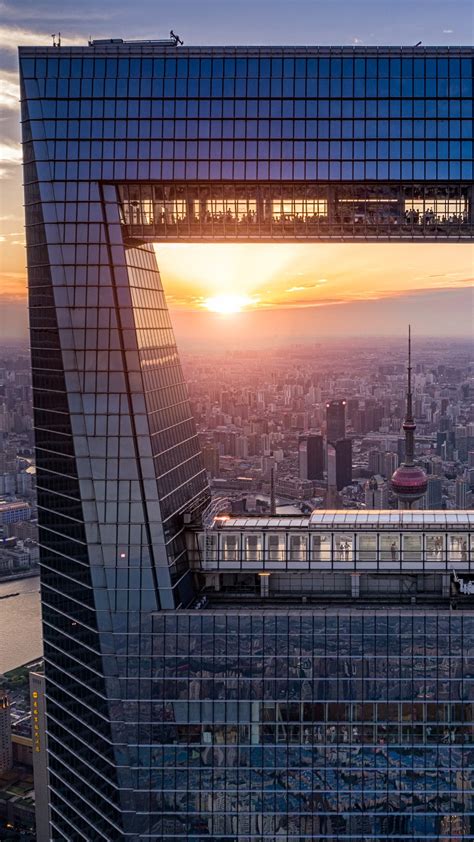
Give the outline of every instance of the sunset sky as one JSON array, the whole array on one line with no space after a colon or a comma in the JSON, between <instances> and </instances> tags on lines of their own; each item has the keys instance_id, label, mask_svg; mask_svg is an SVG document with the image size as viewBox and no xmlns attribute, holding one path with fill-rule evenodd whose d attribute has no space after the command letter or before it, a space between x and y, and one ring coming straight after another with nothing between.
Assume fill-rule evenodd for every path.
<instances>
[{"instance_id":1,"label":"sunset sky","mask_svg":"<svg viewBox=\"0 0 474 842\"><path fill-rule=\"evenodd\" d=\"M224 339L230 327L266 338L352 334L403 334L409 310L420 335L473 335L473 251L471 246L438 244L374 245L169 245L156 246L159 265L178 334L191 341L211 331ZM122 0L81 0L80 4L67 0L17 0L0 4L0 337L26 336L26 282L21 181L16 45L21 44L51 44L50 33L61 31L64 44L85 44L89 37L164 38L172 27L188 44L416 44L472 44L473 16L471 1L424 0L420 2L383 0L243 0L174 0L172 6L144 0L131 4ZM240 316L208 312L225 308L246 310Z\"/></svg>"}]
</instances>

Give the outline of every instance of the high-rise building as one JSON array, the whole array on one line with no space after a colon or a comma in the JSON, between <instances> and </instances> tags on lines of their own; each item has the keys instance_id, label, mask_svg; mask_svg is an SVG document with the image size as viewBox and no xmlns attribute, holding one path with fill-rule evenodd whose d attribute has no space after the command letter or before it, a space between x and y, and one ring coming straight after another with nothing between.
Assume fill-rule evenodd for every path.
<instances>
[{"instance_id":1,"label":"high-rise building","mask_svg":"<svg viewBox=\"0 0 474 842\"><path fill-rule=\"evenodd\" d=\"M210 444L205 444L202 448L203 463L207 472L209 473L211 477L215 477L219 475L219 465L220 461L218 448L214 445Z\"/></svg>"},{"instance_id":2,"label":"high-rise building","mask_svg":"<svg viewBox=\"0 0 474 842\"><path fill-rule=\"evenodd\" d=\"M308 444L307 439L300 436L298 444L298 468L299 478L302 480L308 480L308 452L307 454Z\"/></svg>"},{"instance_id":3,"label":"high-rise building","mask_svg":"<svg viewBox=\"0 0 474 842\"><path fill-rule=\"evenodd\" d=\"M241 435L242 436L237 436L236 441L236 457L242 459L247 459L249 454L248 440L247 436Z\"/></svg>"},{"instance_id":4,"label":"high-rise building","mask_svg":"<svg viewBox=\"0 0 474 842\"><path fill-rule=\"evenodd\" d=\"M324 467L324 441L321 435L310 434L307 438L308 479L313 480L319 480L323 479Z\"/></svg>"},{"instance_id":5,"label":"high-rise building","mask_svg":"<svg viewBox=\"0 0 474 842\"><path fill-rule=\"evenodd\" d=\"M468 48L179 48L176 43L129 43L107 38L84 47L23 48L20 53L25 197L41 561L51 839L121 840L288 839L434 840L451 829L469 839L473 776L465 749L472 730L472 674L462 642L473 637L473 622L462 584L449 582L453 563L468 567L469 512L441 523L430 514L360 512L292 518L287 530L278 519L214 517L195 428L152 243L157 242L239 241L468 240L472 238L472 153L457 137L470 131L472 50ZM335 416L327 437L336 443L346 432ZM450 585L457 587L458 611L449 610ZM443 681L432 678L434 662L443 666ZM454 139L450 157L445 152L446 135ZM386 595L398 610L382 606ZM411 606L413 580L418 604Z\"/></svg>"},{"instance_id":6,"label":"high-rise building","mask_svg":"<svg viewBox=\"0 0 474 842\"><path fill-rule=\"evenodd\" d=\"M310 434L300 438L299 445L299 478L305 480L319 480L323 479L324 471L324 441L321 435Z\"/></svg>"},{"instance_id":7,"label":"high-rise building","mask_svg":"<svg viewBox=\"0 0 474 842\"><path fill-rule=\"evenodd\" d=\"M335 445L336 467L336 487L338 491L352 483L352 439L339 439Z\"/></svg>"},{"instance_id":8,"label":"high-rise building","mask_svg":"<svg viewBox=\"0 0 474 842\"><path fill-rule=\"evenodd\" d=\"M346 433L346 400L333 400L326 403L326 436L329 443L334 444L340 439L345 439Z\"/></svg>"},{"instance_id":9,"label":"high-rise building","mask_svg":"<svg viewBox=\"0 0 474 842\"><path fill-rule=\"evenodd\" d=\"M11 718L10 701L8 696L4 690L0 687L0 774L8 771L12 765L12 751L11 728Z\"/></svg>"},{"instance_id":10,"label":"high-rise building","mask_svg":"<svg viewBox=\"0 0 474 842\"><path fill-rule=\"evenodd\" d=\"M425 502L426 504L426 508L432 510L442 508L442 480L440 476L432 475L427 476L427 489Z\"/></svg>"},{"instance_id":11,"label":"high-rise building","mask_svg":"<svg viewBox=\"0 0 474 842\"><path fill-rule=\"evenodd\" d=\"M469 492L469 484L466 477L460 475L456 477L455 484L455 501L456 509L467 509L467 496Z\"/></svg>"},{"instance_id":12,"label":"high-rise building","mask_svg":"<svg viewBox=\"0 0 474 842\"><path fill-rule=\"evenodd\" d=\"M384 477L390 478L399 465L399 461L397 453L388 451L383 454L383 469L382 473Z\"/></svg>"},{"instance_id":13,"label":"high-rise building","mask_svg":"<svg viewBox=\"0 0 474 842\"><path fill-rule=\"evenodd\" d=\"M438 456L441 456L442 452L443 445L445 445L447 437L446 431L437 431L436 436L436 452Z\"/></svg>"},{"instance_id":14,"label":"high-rise building","mask_svg":"<svg viewBox=\"0 0 474 842\"><path fill-rule=\"evenodd\" d=\"M457 425L454 431L455 443L455 447L457 451L459 461L467 461L468 453L468 431L466 426L462 425Z\"/></svg>"},{"instance_id":15,"label":"high-rise building","mask_svg":"<svg viewBox=\"0 0 474 842\"><path fill-rule=\"evenodd\" d=\"M336 449L334 444L328 443L326 451L327 465L327 485L328 489L332 489L335 494L336 490Z\"/></svg>"},{"instance_id":16,"label":"high-rise building","mask_svg":"<svg viewBox=\"0 0 474 842\"><path fill-rule=\"evenodd\" d=\"M388 485L381 475L378 476L373 476L365 485L364 491L365 493L365 504L368 509L388 509Z\"/></svg>"},{"instance_id":17,"label":"high-rise building","mask_svg":"<svg viewBox=\"0 0 474 842\"><path fill-rule=\"evenodd\" d=\"M376 449L373 449L368 452L368 470L374 475L380 474L381 476L384 472L383 457L384 455L381 451Z\"/></svg>"}]
</instances>

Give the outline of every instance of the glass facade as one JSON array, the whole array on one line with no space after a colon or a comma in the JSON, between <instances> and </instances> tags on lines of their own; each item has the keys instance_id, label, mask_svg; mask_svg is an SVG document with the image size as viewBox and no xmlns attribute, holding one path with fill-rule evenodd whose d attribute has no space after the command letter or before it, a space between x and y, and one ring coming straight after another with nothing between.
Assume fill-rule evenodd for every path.
<instances>
[{"instance_id":1,"label":"glass facade","mask_svg":"<svg viewBox=\"0 0 474 842\"><path fill-rule=\"evenodd\" d=\"M109 181L121 184L122 218L127 236L144 240L215 239L421 239L439 240L472 238L473 215L472 82L472 51L468 48L197 48L160 48L152 45L114 44L79 49L22 50L22 71L32 127L42 124L34 149L41 176L60 182ZM62 201L90 201L89 195L63 196Z\"/></svg>"},{"instance_id":2,"label":"glass facade","mask_svg":"<svg viewBox=\"0 0 474 842\"><path fill-rule=\"evenodd\" d=\"M169 613L155 616L153 647L157 675L152 677L151 730L156 736L142 752L143 775L151 774L155 836L165 839L218 840L288 839L295 840L453 840L474 838L473 763L473 730L474 686L472 664L465 658L474 638L474 617L433 611L322 610L249 610Z\"/></svg>"},{"instance_id":3,"label":"glass facade","mask_svg":"<svg viewBox=\"0 0 474 842\"><path fill-rule=\"evenodd\" d=\"M474 838L469 772L472 713L472 611L399 614L349 607L340 613L253 608L243 581L203 600L189 550L197 536L192 527L210 502L205 473L152 242L158 240L310 240L403 239L458 240L472 237L472 50L465 48L185 48L111 43L79 48L22 48L20 52L26 223L37 461L52 839L250 839ZM259 528L231 538L221 551L232 565L241 551L250 555L254 577L261 574L265 551L297 569L312 552L329 566L335 551L340 565L376 558L392 566L394 537L367 535L361 545L346 523L331 531L269 543ZM424 547L401 532L395 543L396 557L451 553L463 564L464 529L446 531L441 524ZM263 576L262 593L271 601L271 586Z\"/></svg>"},{"instance_id":4,"label":"glass facade","mask_svg":"<svg viewBox=\"0 0 474 842\"><path fill-rule=\"evenodd\" d=\"M272 517L216 517L207 528L197 531L198 547L191 554L196 569L211 570L242 570L256 568L265 571L289 569L310 570L336 570L390 572L437 572L451 574L454 569L474 575L474 516L470 511L442 512L425 511L315 511L311 516L286 518Z\"/></svg>"}]
</instances>

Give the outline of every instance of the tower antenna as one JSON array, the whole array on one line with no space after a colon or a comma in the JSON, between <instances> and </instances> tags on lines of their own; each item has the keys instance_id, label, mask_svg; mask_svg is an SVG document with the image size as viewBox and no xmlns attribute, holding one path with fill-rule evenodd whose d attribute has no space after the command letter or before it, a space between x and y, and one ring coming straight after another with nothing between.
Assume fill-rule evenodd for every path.
<instances>
[{"instance_id":1,"label":"tower antenna","mask_svg":"<svg viewBox=\"0 0 474 842\"><path fill-rule=\"evenodd\" d=\"M398 498L402 508L404 503L409 508L426 492L427 480L425 472L414 464L415 438L416 424L413 415L411 347L411 325L408 325L408 354L407 377L406 412L403 427L405 435L405 460L395 472L392 477L392 487Z\"/></svg>"}]
</instances>

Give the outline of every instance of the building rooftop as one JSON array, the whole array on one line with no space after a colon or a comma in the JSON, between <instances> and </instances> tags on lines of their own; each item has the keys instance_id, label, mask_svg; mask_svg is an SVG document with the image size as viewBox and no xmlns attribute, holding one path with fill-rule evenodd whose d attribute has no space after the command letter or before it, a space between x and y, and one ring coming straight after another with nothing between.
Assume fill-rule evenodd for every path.
<instances>
[{"instance_id":1,"label":"building rooftop","mask_svg":"<svg viewBox=\"0 0 474 842\"><path fill-rule=\"evenodd\" d=\"M20 501L0 501L0 513L3 511L8 511L25 508L30 508L30 504L25 501Z\"/></svg>"},{"instance_id":2,"label":"building rooftop","mask_svg":"<svg viewBox=\"0 0 474 842\"><path fill-rule=\"evenodd\" d=\"M421 57L427 54L432 55L461 54L472 55L472 47L457 45L444 46L429 45L416 47L411 45L398 46L380 45L356 46L346 45L259 45L194 45L178 46L167 41L125 41L119 38L100 39L95 43L84 44L84 46L72 46L63 41L61 46L45 45L25 45L18 47L23 54L43 52L57 54L78 54L84 51L98 53L103 51L108 53L125 52L140 54L166 52L179 57L185 55L206 53L232 55L237 53L269 55L293 54L300 55L325 55L329 54L356 55L415 55Z\"/></svg>"},{"instance_id":3,"label":"building rooftop","mask_svg":"<svg viewBox=\"0 0 474 842\"><path fill-rule=\"evenodd\" d=\"M266 529L326 529L345 528L358 529L397 528L401 530L412 527L418 527L423 530L430 529L443 530L456 528L469 529L474 528L474 510L441 511L437 510L338 510L315 510L310 516L292 517L264 517L258 516L236 517L218 516L212 521L211 528L222 529L234 528L239 530Z\"/></svg>"}]
</instances>

